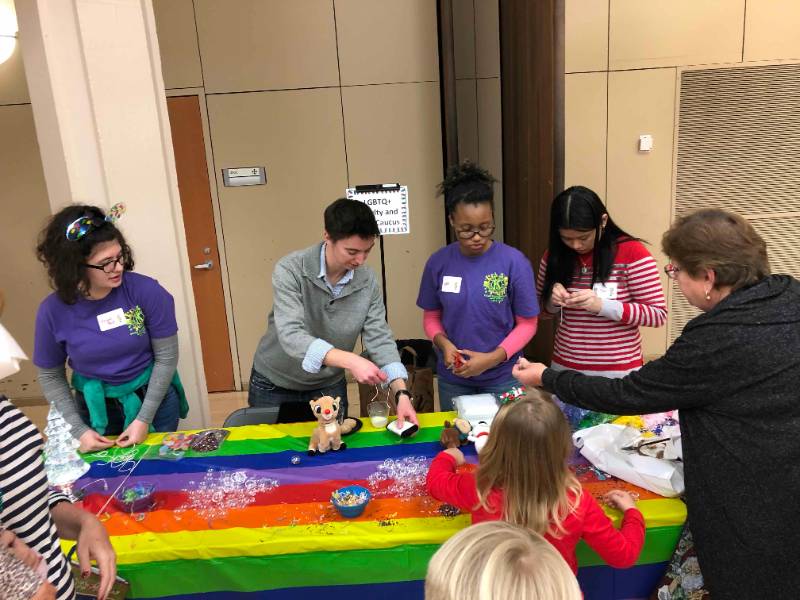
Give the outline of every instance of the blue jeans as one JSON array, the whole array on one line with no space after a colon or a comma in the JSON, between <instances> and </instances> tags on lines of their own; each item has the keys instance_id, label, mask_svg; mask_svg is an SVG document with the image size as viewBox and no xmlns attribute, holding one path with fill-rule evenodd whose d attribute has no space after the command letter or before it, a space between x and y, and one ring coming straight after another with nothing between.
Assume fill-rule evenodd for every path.
<instances>
[{"instance_id":1,"label":"blue jeans","mask_svg":"<svg viewBox=\"0 0 800 600\"><path fill-rule=\"evenodd\" d=\"M251 374L248 395L248 404L252 407L280 407L287 403L303 403L307 405L312 400L324 395L340 398L340 407L338 417L340 423L347 417L348 401L346 380L343 378L338 382L330 386L309 390L291 390L278 386L253 368ZM314 419L309 406L309 419ZM279 422L284 420L279 413Z\"/></svg>"},{"instance_id":2,"label":"blue jeans","mask_svg":"<svg viewBox=\"0 0 800 600\"><path fill-rule=\"evenodd\" d=\"M152 421L152 426L156 432L172 432L178 429L180 406L180 397L175 387L171 384ZM121 403L116 398L106 398L106 407L108 422L104 435L120 435L124 430L124 414ZM82 393L76 390L75 394L78 412L84 423L91 426L89 411ZM143 399L147 389L146 385L136 390L136 394Z\"/></svg>"},{"instance_id":3,"label":"blue jeans","mask_svg":"<svg viewBox=\"0 0 800 600\"><path fill-rule=\"evenodd\" d=\"M520 385L516 379L511 377L506 381L490 385L476 386L448 382L438 376L438 387L440 407L440 411L450 411L454 410L453 398L463 395L468 395L488 393L498 395L508 391L513 387Z\"/></svg>"}]
</instances>

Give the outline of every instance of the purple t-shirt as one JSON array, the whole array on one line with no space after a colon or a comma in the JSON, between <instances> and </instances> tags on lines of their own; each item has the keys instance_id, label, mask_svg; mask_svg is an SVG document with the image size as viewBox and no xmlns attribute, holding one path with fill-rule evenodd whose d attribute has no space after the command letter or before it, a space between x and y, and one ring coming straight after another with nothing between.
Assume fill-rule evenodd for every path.
<instances>
[{"instance_id":1,"label":"purple t-shirt","mask_svg":"<svg viewBox=\"0 0 800 600\"><path fill-rule=\"evenodd\" d=\"M520 251L495 240L485 253L476 257L463 256L457 241L439 250L428 259L423 273L417 304L422 310L442 310L442 325L448 337L458 348L487 352L494 351L515 326L515 316L530 318L540 314L531 263ZM438 375L449 382L478 387L502 382L510 378L517 355L476 377L466 378L458 377L445 367L440 356L437 367Z\"/></svg>"},{"instance_id":2,"label":"purple t-shirt","mask_svg":"<svg viewBox=\"0 0 800 600\"><path fill-rule=\"evenodd\" d=\"M122 284L100 300L92 300L80 297L74 305L65 304L54 292L40 304L36 320L33 363L42 368L52 368L64 365L68 358L71 369L86 377L96 379L112 384L120 384L130 381L140 374L153 360L151 338L166 338L176 334L177 327L173 297L155 279L133 272L124 272Z\"/></svg>"}]
</instances>

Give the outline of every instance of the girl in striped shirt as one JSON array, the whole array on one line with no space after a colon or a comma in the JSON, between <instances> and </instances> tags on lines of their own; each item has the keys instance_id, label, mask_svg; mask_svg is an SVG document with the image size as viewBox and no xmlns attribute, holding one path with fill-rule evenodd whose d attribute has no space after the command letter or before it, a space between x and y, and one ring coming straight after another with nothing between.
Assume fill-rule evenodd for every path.
<instances>
[{"instance_id":1,"label":"girl in striped shirt","mask_svg":"<svg viewBox=\"0 0 800 600\"><path fill-rule=\"evenodd\" d=\"M602 202L595 192L583 186L573 186L559 194L552 203L548 250L542 258L537 279L537 289L544 315L557 315L558 321L551 367L555 369L574 369L586 374L620 378L643 365L639 326L660 327L666 322L666 303L656 262L640 240L628 234L613 222ZM567 414L574 426L585 416Z\"/></svg>"}]
</instances>

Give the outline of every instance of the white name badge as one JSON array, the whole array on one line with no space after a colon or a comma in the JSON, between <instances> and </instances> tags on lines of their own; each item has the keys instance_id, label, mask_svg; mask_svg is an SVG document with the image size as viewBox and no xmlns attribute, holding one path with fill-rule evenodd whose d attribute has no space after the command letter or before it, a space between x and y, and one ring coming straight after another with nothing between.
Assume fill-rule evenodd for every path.
<instances>
[{"instance_id":1,"label":"white name badge","mask_svg":"<svg viewBox=\"0 0 800 600\"><path fill-rule=\"evenodd\" d=\"M441 291L443 292L459 294L460 290L462 279L461 277L448 276L444 276L443 279Z\"/></svg>"},{"instance_id":2,"label":"white name badge","mask_svg":"<svg viewBox=\"0 0 800 600\"><path fill-rule=\"evenodd\" d=\"M595 283L593 286L593 290L598 298L613 300L617 298L618 294L618 283L610 282L605 284L599 283Z\"/></svg>"},{"instance_id":3,"label":"white name badge","mask_svg":"<svg viewBox=\"0 0 800 600\"><path fill-rule=\"evenodd\" d=\"M101 331L105 331L128 325L122 308L117 308L117 309L98 315L97 320Z\"/></svg>"}]
</instances>

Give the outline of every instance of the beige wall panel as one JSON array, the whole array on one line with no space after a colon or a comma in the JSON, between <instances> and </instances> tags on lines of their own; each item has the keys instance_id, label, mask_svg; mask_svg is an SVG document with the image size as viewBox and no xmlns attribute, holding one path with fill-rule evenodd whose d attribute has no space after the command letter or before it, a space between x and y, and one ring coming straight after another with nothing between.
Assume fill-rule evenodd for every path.
<instances>
[{"instance_id":1,"label":"beige wall panel","mask_svg":"<svg viewBox=\"0 0 800 600\"><path fill-rule=\"evenodd\" d=\"M601 72L569 74L565 76L565 187L576 185L583 185L596 191L601 198L606 199L606 140L607 118L607 73Z\"/></svg>"},{"instance_id":2,"label":"beige wall panel","mask_svg":"<svg viewBox=\"0 0 800 600\"><path fill-rule=\"evenodd\" d=\"M0 65L0 105L17 104L26 103L30 102L24 69L22 56L19 43L17 43L16 49L10 58L4 63Z\"/></svg>"},{"instance_id":3,"label":"beige wall panel","mask_svg":"<svg viewBox=\"0 0 800 600\"><path fill-rule=\"evenodd\" d=\"M457 79L475 78L475 13L473 0L453 0L453 26L455 71Z\"/></svg>"},{"instance_id":4,"label":"beige wall panel","mask_svg":"<svg viewBox=\"0 0 800 600\"><path fill-rule=\"evenodd\" d=\"M436 3L428 0L335 0L336 21L341 79L342 85L353 85L383 83L433 81L438 80L438 36Z\"/></svg>"},{"instance_id":5,"label":"beige wall panel","mask_svg":"<svg viewBox=\"0 0 800 600\"><path fill-rule=\"evenodd\" d=\"M495 185L494 210L495 214L496 230L495 239L503 241L503 181L502 158L502 120L501 97L501 82L499 78L477 80L478 113L479 164L490 171L498 181Z\"/></svg>"},{"instance_id":6,"label":"beige wall panel","mask_svg":"<svg viewBox=\"0 0 800 600\"><path fill-rule=\"evenodd\" d=\"M610 15L610 68L614 70L700 64L741 62L742 42L745 7L745 0L675 0L660 2L644 2L640 0L611 0Z\"/></svg>"},{"instance_id":7,"label":"beige wall panel","mask_svg":"<svg viewBox=\"0 0 800 600\"><path fill-rule=\"evenodd\" d=\"M565 0L565 69L566 73L575 72L602 71L608 68L608 30L609 0Z\"/></svg>"},{"instance_id":8,"label":"beige wall panel","mask_svg":"<svg viewBox=\"0 0 800 600\"><path fill-rule=\"evenodd\" d=\"M475 0L476 53L476 77L500 77L499 13L498 0Z\"/></svg>"},{"instance_id":9,"label":"beige wall panel","mask_svg":"<svg viewBox=\"0 0 800 600\"><path fill-rule=\"evenodd\" d=\"M422 326L422 311L415 306L422 270L428 257L444 244L444 216L443 199L436 196L435 188L442 178L442 157L439 89L437 82L343 88L343 97L348 160L351 184L398 182L409 186L410 235L387 235L384 241L387 279L389 323L397 338L424 337Z\"/></svg>"},{"instance_id":10,"label":"beige wall panel","mask_svg":"<svg viewBox=\"0 0 800 600\"><path fill-rule=\"evenodd\" d=\"M479 159L478 136L478 117L476 79L466 79L456 81L456 95L458 127L458 147L460 160L469 159L477 163Z\"/></svg>"},{"instance_id":11,"label":"beige wall panel","mask_svg":"<svg viewBox=\"0 0 800 600\"><path fill-rule=\"evenodd\" d=\"M640 71L618 72L609 74L609 106L607 203L610 213L616 222L634 236L640 237L650 242L649 249L661 267L667 262L660 251L660 238L670 223L676 74L676 69L657 69ZM666 349L667 329L641 328L645 355L660 354ZM649 153L638 153L638 137L642 134L652 134L655 148Z\"/></svg>"},{"instance_id":12,"label":"beige wall panel","mask_svg":"<svg viewBox=\"0 0 800 600\"><path fill-rule=\"evenodd\" d=\"M192 0L154 0L153 5L158 38L165 89L178 88L202 87L203 81Z\"/></svg>"},{"instance_id":13,"label":"beige wall panel","mask_svg":"<svg viewBox=\"0 0 800 600\"><path fill-rule=\"evenodd\" d=\"M750 61L800 58L800 3L796 0L747 0L744 46L744 61Z\"/></svg>"},{"instance_id":14,"label":"beige wall panel","mask_svg":"<svg viewBox=\"0 0 800 600\"><path fill-rule=\"evenodd\" d=\"M0 289L4 291L6 302L2 322L18 342L30 359L33 355L33 347L35 316L39 304L50 291L44 269L35 256L36 236L50 214L50 209L34 124L31 105L0 107L0 139L13 140L13 144L0 144L0 208L5 226L0 237L0 253L4 257L0 264ZM42 397L40 389L35 383L36 371L31 361L24 361L20 373L0 381L0 392L12 398Z\"/></svg>"},{"instance_id":15,"label":"beige wall panel","mask_svg":"<svg viewBox=\"0 0 800 600\"><path fill-rule=\"evenodd\" d=\"M195 0L195 8L205 86L208 93L231 91L303 88L339 85L333 6L331 0Z\"/></svg>"},{"instance_id":16,"label":"beige wall panel","mask_svg":"<svg viewBox=\"0 0 800 600\"><path fill-rule=\"evenodd\" d=\"M277 260L292 251L306 247L323 238L323 209L334 199L343 195L347 182L339 89L310 90L221 95L207 97L222 224L228 266L233 312L242 376L248 379L255 348L266 329L267 317L272 305L271 275ZM268 183L263 186L239 187L223 187L220 169L239 166L266 166Z\"/></svg>"}]
</instances>

